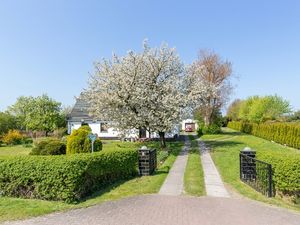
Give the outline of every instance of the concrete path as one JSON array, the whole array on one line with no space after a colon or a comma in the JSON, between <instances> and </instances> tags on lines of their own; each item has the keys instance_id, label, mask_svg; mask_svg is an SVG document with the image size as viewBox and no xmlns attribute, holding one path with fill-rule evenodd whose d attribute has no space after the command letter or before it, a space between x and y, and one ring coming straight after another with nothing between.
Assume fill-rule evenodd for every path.
<instances>
[{"instance_id":1,"label":"concrete path","mask_svg":"<svg viewBox=\"0 0 300 225\"><path fill-rule=\"evenodd\" d=\"M159 192L159 194L164 195L170 195L177 196L182 194L184 190L184 174L187 162L188 156L188 151L190 147L190 141L187 135L185 135L185 144L181 152L177 157L176 160L173 165Z\"/></svg>"},{"instance_id":2,"label":"concrete path","mask_svg":"<svg viewBox=\"0 0 300 225\"><path fill-rule=\"evenodd\" d=\"M204 177L206 192L208 196L215 197L223 197L227 198L230 197L222 181L218 171L209 153L209 147L208 149L204 142L198 139L198 144L200 149L202 166L203 166Z\"/></svg>"},{"instance_id":3,"label":"concrete path","mask_svg":"<svg viewBox=\"0 0 300 225\"><path fill-rule=\"evenodd\" d=\"M254 201L245 199L223 198L204 197L198 198L194 197L180 196L150 195L144 195L111 202L105 203L88 208L73 210L63 213L57 213L22 221L5 223L8 225L98 225L190 225L282 225L300 225L300 214L295 213L287 210L273 207Z\"/></svg>"}]
</instances>

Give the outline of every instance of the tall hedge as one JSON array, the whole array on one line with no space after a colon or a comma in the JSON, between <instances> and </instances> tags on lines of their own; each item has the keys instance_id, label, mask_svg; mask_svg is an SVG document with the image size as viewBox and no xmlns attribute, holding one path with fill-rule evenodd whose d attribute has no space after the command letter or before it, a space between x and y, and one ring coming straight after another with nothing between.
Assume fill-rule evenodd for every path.
<instances>
[{"instance_id":1,"label":"tall hedge","mask_svg":"<svg viewBox=\"0 0 300 225\"><path fill-rule=\"evenodd\" d=\"M0 195L4 196L8 196L43 199L50 200L62 200L68 202L77 201L102 187L120 179L124 179L137 174L137 154L136 150L116 150L114 151L105 151L92 154L76 154L68 156L29 156L4 158L0 159Z\"/></svg>"},{"instance_id":2,"label":"tall hedge","mask_svg":"<svg viewBox=\"0 0 300 225\"><path fill-rule=\"evenodd\" d=\"M289 146L295 148L300 149L300 123L259 123L261 124L254 123L235 121L231 122L229 122L227 126L230 128L249 134L269 140L281 144Z\"/></svg>"}]
</instances>

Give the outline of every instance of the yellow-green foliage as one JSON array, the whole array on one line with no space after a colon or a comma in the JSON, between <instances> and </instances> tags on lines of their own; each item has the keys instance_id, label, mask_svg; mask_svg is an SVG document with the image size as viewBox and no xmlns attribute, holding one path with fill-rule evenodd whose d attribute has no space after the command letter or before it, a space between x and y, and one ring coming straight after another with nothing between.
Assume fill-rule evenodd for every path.
<instances>
[{"instance_id":1,"label":"yellow-green foliage","mask_svg":"<svg viewBox=\"0 0 300 225\"><path fill-rule=\"evenodd\" d=\"M281 144L289 146L295 148L300 149L300 124L298 123L261 123L259 124L255 123L243 122L233 121L235 122L230 122L228 123L228 127L239 131L269 140Z\"/></svg>"},{"instance_id":2,"label":"yellow-green foliage","mask_svg":"<svg viewBox=\"0 0 300 225\"><path fill-rule=\"evenodd\" d=\"M88 137L88 134L91 133L91 130L89 126L83 126L78 129L73 131L71 135L67 138L67 149L66 153L68 154L81 153L86 153L91 152L91 142ZM102 150L102 143L98 137L94 143L94 151L96 152Z\"/></svg>"},{"instance_id":3,"label":"yellow-green foliage","mask_svg":"<svg viewBox=\"0 0 300 225\"><path fill-rule=\"evenodd\" d=\"M20 144L22 142L23 136L18 130L9 130L8 133L3 136L2 141L8 145L13 145Z\"/></svg>"}]
</instances>

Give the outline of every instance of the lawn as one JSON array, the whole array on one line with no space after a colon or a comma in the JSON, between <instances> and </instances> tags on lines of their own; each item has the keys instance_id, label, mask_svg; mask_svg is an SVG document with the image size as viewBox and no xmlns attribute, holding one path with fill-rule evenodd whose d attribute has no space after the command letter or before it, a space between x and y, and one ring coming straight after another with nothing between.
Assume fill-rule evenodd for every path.
<instances>
[{"instance_id":1,"label":"lawn","mask_svg":"<svg viewBox=\"0 0 300 225\"><path fill-rule=\"evenodd\" d=\"M102 141L103 145L103 150L112 150L129 149L133 149L133 148L137 149L142 146L145 145L148 147L152 148L156 148L158 150L160 149L159 144L160 143L155 141L143 142L124 142L116 140L104 140ZM19 156L24 155L28 155L33 147L26 147L23 145L16 145L10 146L4 145L0 145L0 156L10 156L17 155Z\"/></svg>"},{"instance_id":2,"label":"lawn","mask_svg":"<svg viewBox=\"0 0 300 225\"><path fill-rule=\"evenodd\" d=\"M69 210L70 209L86 207L101 203L107 201L115 200L131 196L145 194L156 193L158 192L175 160L183 145L183 142L171 142L167 144L171 152L167 158L166 155L163 151L159 151L158 157L165 158L164 162L160 164L156 172L151 176L138 177L128 180L121 181L109 186L77 204L67 204L63 202L46 201L40 200L24 199L4 197L0 197L0 222L8 220L24 219L30 217L41 215L57 211ZM103 150L109 150L114 148L112 147L124 148L138 147L142 145L153 147L159 147L158 142L136 143L127 142L107 141L103 146ZM2 150L0 147L0 153ZM16 156L17 152L15 152Z\"/></svg>"},{"instance_id":3,"label":"lawn","mask_svg":"<svg viewBox=\"0 0 300 225\"><path fill-rule=\"evenodd\" d=\"M4 145L0 146L0 156L4 156L21 155L28 155L30 152L32 148L30 147L24 147L23 145L7 146Z\"/></svg>"},{"instance_id":4,"label":"lawn","mask_svg":"<svg viewBox=\"0 0 300 225\"><path fill-rule=\"evenodd\" d=\"M282 199L278 197L272 198L268 198L254 190L239 180L239 151L245 147L248 146L256 150L259 159L259 153L263 151L283 151L287 154L300 154L299 150L287 147L282 146L278 144L250 135L240 133L227 128L223 129L223 134L215 135L205 135L201 137L204 142L213 148L211 155L218 169L221 174L223 181L228 184L236 190L241 194L250 198L261 201L267 203L285 207L297 210L300 210L300 205L291 203Z\"/></svg>"},{"instance_id":5,"label":"lawn","mask_svg":"<svg viewBox=\"0 0 300 225\"><path fill-rule=\"evenodd\" d=\"M189 152L187 165L186 168L184 176L184 186L186 194L194 196L201 196L205 195L205 191L204 176L201 162L200 158L200 154L198 144L194 136L190 135L189 137L191 141L191 148Z\"/></svg>"}]
</instances>

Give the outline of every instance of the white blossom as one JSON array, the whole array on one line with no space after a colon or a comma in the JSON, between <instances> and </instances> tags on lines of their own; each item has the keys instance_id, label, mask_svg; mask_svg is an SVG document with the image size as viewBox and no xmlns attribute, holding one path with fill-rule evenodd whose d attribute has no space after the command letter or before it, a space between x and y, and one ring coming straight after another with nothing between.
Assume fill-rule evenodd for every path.
<instances>
[{"instance_id":1,"label":"white blossom","mask_svg":"<svg viewBox=\"0 0 300 225\"><path fill-rule=\"evenodd\" d=\"M95 63L95 73L91 75L88 83L88 87L85 91L84 95L90 104L90 113L104 120L108 120L117 124L119 129L124 130L135 128L144 128L150 131L154 131L163 134L171 130L175 124L179 122L182 108L185 102L181 86L181 77L183 70L183 66L175 49L171 48L164 44L159 48L150 48L145 40L143 46L143 50L140 54L130 50L125 57L113 56L112 60L105 60Z\"/></svg>"}]
</instances>

